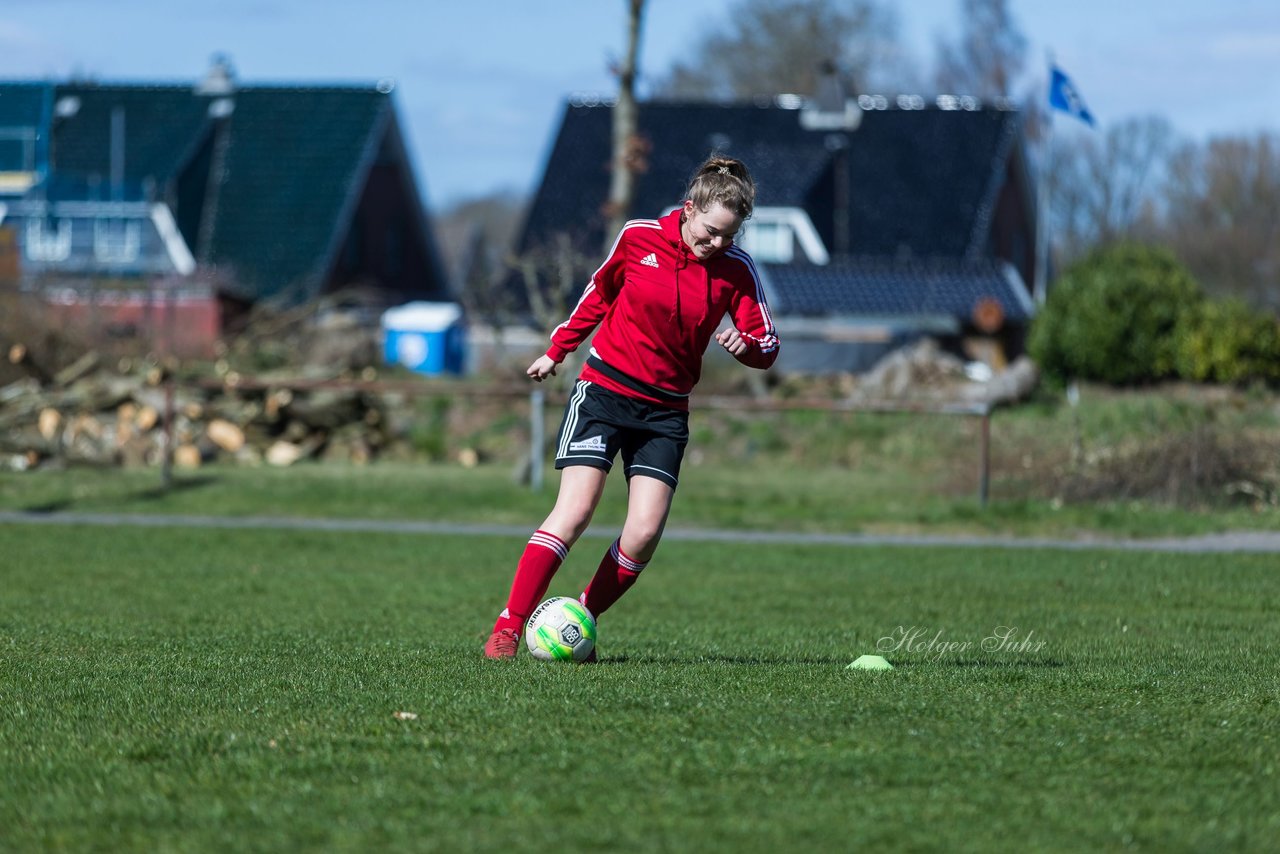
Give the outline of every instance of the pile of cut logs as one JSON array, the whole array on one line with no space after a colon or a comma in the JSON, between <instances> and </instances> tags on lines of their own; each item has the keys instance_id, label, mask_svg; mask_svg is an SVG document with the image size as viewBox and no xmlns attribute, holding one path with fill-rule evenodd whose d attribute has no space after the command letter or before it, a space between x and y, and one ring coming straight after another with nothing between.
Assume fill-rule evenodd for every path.
<instances>
[{"instance_id":1,"label":"pile of cut logs","mask_svg":"<svg viewBox=\"0 0 1280 854\"><path fill-rule=\"evenodd\" d=\"M210 381L174 383L158 364L122 362L108 370L92 352L55 374L34 373L0 388L0 469L20 470L49 465L159 465L168 451L175 466L193 468L214 460L286 466L311 457L360 463L389 454L411 454L408 437L414 414L408 394L370 382L336 381L331 377L260 377L249 383L231 371ZM20 344L9 351L9 362L22 366L27 357Z\"/></svg>"}]
</instances>

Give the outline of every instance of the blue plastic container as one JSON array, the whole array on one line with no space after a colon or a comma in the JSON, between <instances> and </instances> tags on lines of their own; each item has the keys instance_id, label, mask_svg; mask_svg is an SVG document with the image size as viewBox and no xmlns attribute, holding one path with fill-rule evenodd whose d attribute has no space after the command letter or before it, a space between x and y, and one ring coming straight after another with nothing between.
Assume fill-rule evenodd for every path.
<instances>
[{"instance_id":1,"label":"blue plastic container","mask_svg":"<svg viewBox=\"0 0 1280 854\"><path fill-rule=\"evenodd\" d=\"M382 317L384 363L399 364L413 371L428 375L438 375L446 373L460 374L464 372L466 344L461 307L454 303L412 302L387 310Z\"/></svg>"}]
</instances>

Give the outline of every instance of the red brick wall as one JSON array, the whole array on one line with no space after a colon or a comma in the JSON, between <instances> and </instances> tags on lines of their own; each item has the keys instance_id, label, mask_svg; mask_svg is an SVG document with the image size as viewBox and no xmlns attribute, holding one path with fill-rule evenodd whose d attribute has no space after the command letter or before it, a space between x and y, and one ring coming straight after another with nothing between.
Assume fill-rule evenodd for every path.
<instances>
[{"instance_id":1,"label":"red brick wall","mask_svg":"<svg viewBox=\"0 0 1280 854\"><path fill-rule=\"evenodd\" d=\"M115 345L138 344L151 351L195 358L209 358L215 354L215 345L220 333L221 314L217 298L212 292L195 291L177 295L169 302L158 296L152 299L145 292L104 290L94 292L50 291L45 298L50 319L71 334L85 336L89 342L105 348Z\"/></svg>"}]
</instances>

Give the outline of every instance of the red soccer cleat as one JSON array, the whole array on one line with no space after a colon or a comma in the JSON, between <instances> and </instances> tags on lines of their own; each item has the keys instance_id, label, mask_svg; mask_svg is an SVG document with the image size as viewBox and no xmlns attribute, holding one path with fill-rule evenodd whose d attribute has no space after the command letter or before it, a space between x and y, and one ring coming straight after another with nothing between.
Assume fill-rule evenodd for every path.
<instances>
[{"instance_id":1,"label":"red soccer cleat","mask_svg":"<svg viewBox=\"0 0 1280 854\"><path fill-rule=\"evenodd\" d=\"M502 629L494 632L489 638L484 647L484 656L489 659L497 660L502 659L515 659L519 645L519 635L510 629Z\"/></svg>"}]
</instances>

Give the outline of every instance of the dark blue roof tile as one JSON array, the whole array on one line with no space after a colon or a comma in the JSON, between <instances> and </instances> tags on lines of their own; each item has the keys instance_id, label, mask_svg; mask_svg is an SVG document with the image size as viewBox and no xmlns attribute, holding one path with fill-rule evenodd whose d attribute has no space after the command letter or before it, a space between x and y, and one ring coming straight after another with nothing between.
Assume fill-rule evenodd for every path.
<instances>
[{"instance_id":1,"label":"dark blue roof tile","mask_svg":"<svg viewBox=\"0 0 1280 854\"><path fill-rule=\"evenodd\" d=\"M776 314L798 316L850 315L855 316L948 316L970 318L982 300L993 299L1000 304L1005 320L1017 323L1026 322L1033 311L1017 276L1004 262L990 259L967 261L960 259L902 260L882 258L846 258L824 266L762 264L771 306Z\"/></svg>"}]
</instances>

